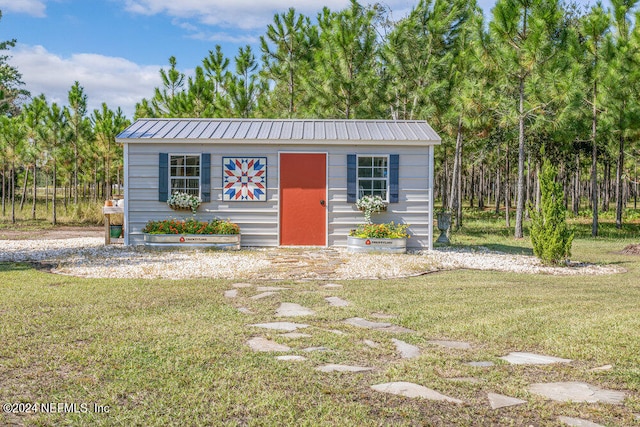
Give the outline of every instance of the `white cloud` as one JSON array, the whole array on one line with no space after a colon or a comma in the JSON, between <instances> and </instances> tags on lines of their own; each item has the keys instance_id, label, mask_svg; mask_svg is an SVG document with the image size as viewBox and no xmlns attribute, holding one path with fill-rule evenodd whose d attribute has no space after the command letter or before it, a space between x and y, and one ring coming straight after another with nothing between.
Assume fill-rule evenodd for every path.
<instances>
[{"instance_id":1,"label":"white cloud","mask_svg":"<svg viewBox=\"0 0 640 427\"><path fill-rule=\"evenodd\" d=\"M44 92L49 102L56 102L62 105L68 105L67 93L75 81L79 82L87 94L89 112L100 108L103 101L112 109L120 108L131 119L135 110L135 104L144 98L153 96L154 88L162 85L159 73L160 65L141 66L123 58L86 53L74 54L70 57L64 58L49 52L42 46L29 46L19 44L13 51L9 62L21 72L27 89L34 97Z\"/></svg>"},{"instance_id":2,"label":"white cloud","mask_svg":"<svg viewBox=\"0 0 640 427\"><path fill-rule=\"evenodd\" d=\"M45 1L43 0L0 0L0 8L3 12L10 11L8 12L24 13L36 17L44 17L46 8Z\"/></svg>"},{"instance_id":3,"label":"white cloud","mask_svg":"<svg viewBox=\"0 0 640 427\"><path fill-rule=\"evenodd\" d=\"M294 7L297 11L313 18L325 5L332 10L341 10L349 5L349 0L231 0L184 0L180 1L170 0L123 0L127 10L133 13L148 15L165 14L182 19L195 18L204 24L249 30L254 29L263 29L268 24L272 22L274 14L286 12L290 7ZM415 0L389 0L384 3L395 11L406 10L415 4ZM374 3L362 1L362 3Z\"/></svg>"}]
</instances>

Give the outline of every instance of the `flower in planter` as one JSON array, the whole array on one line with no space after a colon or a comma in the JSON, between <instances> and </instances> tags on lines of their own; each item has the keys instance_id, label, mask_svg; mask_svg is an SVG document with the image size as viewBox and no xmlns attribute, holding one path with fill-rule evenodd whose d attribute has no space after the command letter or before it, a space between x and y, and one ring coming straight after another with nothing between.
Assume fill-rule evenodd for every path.
<instances>
[{"instance_id":1,"label":"flower in planter","mask_svg":"<svg viewBox=\"0 0 640 427\"><path fill-rule=\"evenodd\" d=\"M393 221L388 223L378 224L360 224L356 229L351 231L349 235L353 237L362 238L389 238L393 239L406 238L410 238L410 237L407 231L409 224L395 224Z\"/></svg>"},{"instance_id":2,"label":"flower in planter","mask_svg":"<svg viewBox=\"0 0 640 427\"><path fill-rule=\"evenodd\" d=\"M378 212L385 211L387 207L386 202L379 196L372 196L366 195L357 200L355 204L358 209L364 213L365 220L368 224L372 223L371 219L371 215Z\"/></svg>"},{"instance_id":3,"label":"flower in planter","mask_svg":"<svg viewBox=\"0 0 640 427\"><path fill-rule=\"evenodd\" d=\"M142 231L149 234L223 234L232 235L239 234L240 230L238 225L227 220L214 219L209 222L198 221L194 219L190 219L185 221L172 219L174 220L150 221L149 220Z\"/></svg>"},{"instance_id":4,"label":"flower in planter","mask_svg":"<svg viewBox=\"0 0 640 427\"><path fill-rule=\"evenodd\" d=\"M199 197L183 192L176 191L168 198L167 203L172 209L176 210L185 209L189 209L195 214L197 210L201 203L201 199Z\"/></svg>"}]
</instances>

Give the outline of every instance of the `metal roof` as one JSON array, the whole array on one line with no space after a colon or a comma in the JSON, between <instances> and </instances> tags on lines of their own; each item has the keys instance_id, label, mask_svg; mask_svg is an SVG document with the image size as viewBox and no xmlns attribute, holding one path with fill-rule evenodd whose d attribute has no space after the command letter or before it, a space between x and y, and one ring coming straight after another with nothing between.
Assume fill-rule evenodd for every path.
<instances>
[{"instance_id":1,"label":"metal roof","mask_svg":"<svg viewBox=\"0 0 640 427\"><path fill-rule=\"evenodd\" d=\"M311 143L315 141L324 141L328 143L343 144L398 142L414 145L428 145L439 144L441 139L426 121L360 120L283 119L279 120L259 119L177 119L139 119L117 136L116 141L121 143L136 142L194 142L201 142L214 140L240 142L277 143Z\"/></svg>"}]
</instances>

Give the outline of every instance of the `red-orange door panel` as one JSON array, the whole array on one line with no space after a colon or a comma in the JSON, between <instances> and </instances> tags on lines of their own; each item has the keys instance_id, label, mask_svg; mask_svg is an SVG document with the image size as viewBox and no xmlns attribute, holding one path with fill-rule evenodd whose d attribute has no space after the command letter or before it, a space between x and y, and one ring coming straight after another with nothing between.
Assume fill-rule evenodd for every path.
<instances>
[{"instance_id":1,"label":"red-orange door panel","mask_svg":"<svg viewBox=\"0 0 640 427\"><path fill-rule=\"evenodd\" d=\"M319 246L326 246L326 153L281 153L279 166L280 172L280 245Z\"/></svg>"}]
</instances>

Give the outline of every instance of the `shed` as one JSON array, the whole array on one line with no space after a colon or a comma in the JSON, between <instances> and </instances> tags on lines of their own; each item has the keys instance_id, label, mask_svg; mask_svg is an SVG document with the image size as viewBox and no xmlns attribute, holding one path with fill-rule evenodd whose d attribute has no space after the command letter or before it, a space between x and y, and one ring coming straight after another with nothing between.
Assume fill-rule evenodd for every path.
<instances>
[{"instance_id":1,"label":"shed","mask_svg":"<svg viewBox=\"0 0 640 427\"><path fill-rule=\"evenodd\" d=\"M124 156L125 245L138 245L144 242L142 230L148 220L192 217L190 212L173 211L166 202L169 195L178 190L198 195L203 200L197 215L199 220L228 219L240 225L243 246L346 246L348 232L364 221L362 213L355 207L355 200L364 195L379 195L388 202L387 211L373 216L374 222L410 223L408 248L432 249L433 231L434 146L442 141L426 121L266 119L181 119L139 119L117 136L116 142L123 144Z\"/></svg>"}]
</instances>

